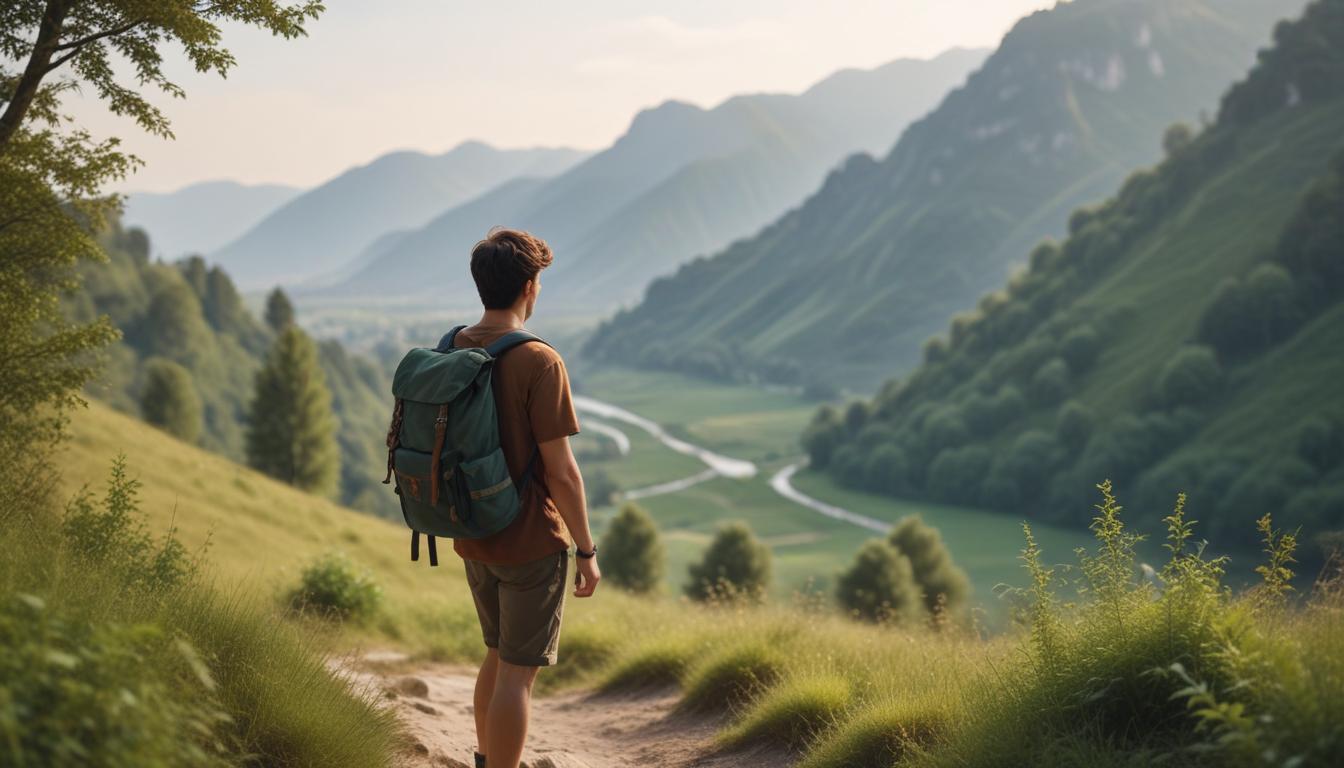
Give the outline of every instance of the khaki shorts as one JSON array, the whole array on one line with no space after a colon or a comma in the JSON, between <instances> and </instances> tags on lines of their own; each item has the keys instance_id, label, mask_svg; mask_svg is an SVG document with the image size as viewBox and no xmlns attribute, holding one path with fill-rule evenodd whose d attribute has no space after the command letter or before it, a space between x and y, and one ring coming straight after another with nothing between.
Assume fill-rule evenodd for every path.
<instances>
[{"instance_id":1,"label":"khaki shorts","mask_svg":"<svg viewBox=\"0 0 1344 768\"><path fill-rule=\"evenodd\" d=\"M498 650L501 661L520 666L537 667L555 665L566 586L568 551L562 551L522 565L493 565L465 559L466 578L470 586L486 646Z\"/></svg>"}]
</instances>

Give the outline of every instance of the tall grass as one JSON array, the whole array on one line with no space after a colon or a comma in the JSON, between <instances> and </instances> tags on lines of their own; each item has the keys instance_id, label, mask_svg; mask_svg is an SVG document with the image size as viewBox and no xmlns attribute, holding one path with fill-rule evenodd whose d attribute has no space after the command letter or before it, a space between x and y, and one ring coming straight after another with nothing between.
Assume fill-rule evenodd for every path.
<instances>
[{"instance_id":1,"label":"tall grass","mask_svg":"<svg viewBox=\"0 0 1344 768\"><path fill-rule=\"evenodd\" d=\"M0 631L11 663L28 649L39 661L23 675L7 679L0 702L0 763L18 766L85 764L91 754L107 765L387 766L396 750L397 736L392 714L327 670L322 650L296 627L280 621L266 601L214 589L171 536L156 541L145 532L136 505L136 485L117 464L103 500L84 494L71 505L62 522L40 515L32 525L6 527L0 540L0 616Z\"/></svg>"}]
</instances>

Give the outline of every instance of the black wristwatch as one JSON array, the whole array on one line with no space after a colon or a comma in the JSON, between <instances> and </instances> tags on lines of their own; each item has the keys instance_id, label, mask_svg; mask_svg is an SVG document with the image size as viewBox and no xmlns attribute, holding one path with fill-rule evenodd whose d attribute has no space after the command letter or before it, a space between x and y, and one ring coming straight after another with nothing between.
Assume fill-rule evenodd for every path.
<instances>
[{"instance_id":1,"label":"black wristwatch","mask_svg":"<svg viewBox=\"0 0 1344 768\"><path fill-rule=\"evenodd\" d=\"M576 546L576 552L575 550L576 557L583 559L591 559L597 555L597 545L595 544L590 552L585 552Z\"/></svg>"}]
</instances>

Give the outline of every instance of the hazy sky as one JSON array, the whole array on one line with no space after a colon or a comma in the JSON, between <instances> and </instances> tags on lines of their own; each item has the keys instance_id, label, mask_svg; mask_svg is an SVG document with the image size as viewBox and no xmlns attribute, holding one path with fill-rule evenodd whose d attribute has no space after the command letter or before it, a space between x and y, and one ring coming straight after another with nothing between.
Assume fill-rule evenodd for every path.
<instances>
[{"instance_id":1,"label":"hazy sky","mask_svg":"<svg viewBox=\"0 0 1344 768\"><path fill-rule=\"evenodd\" d=\"M122 187L131 190L164 190L215 177L310 186L389 150L407 148L438 152L472 137L503 147L554 145L599 148L619 136L637 110L674 98L708 107L737 92L796 91L842 67L870 67L901 56L927 57L953 46L994 46L1016 19L1054 0L723 0L571 0L567 2L420 0L328 0L328 9L305 39L288 42L246 29L226 29L226 43L240 61L227 80L194 74L174 55L170 72L187 91L186 101L156 98L173 122L176 141L154 139L85 102L71 106L96 135L117 135L148 164Z\"/></svg>"}]
</instances>

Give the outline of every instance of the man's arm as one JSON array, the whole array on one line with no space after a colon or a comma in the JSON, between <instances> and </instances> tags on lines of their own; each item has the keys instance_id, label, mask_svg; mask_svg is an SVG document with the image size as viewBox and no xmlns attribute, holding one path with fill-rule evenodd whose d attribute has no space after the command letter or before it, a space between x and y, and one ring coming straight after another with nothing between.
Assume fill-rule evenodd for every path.
<instances>
[{"instance_id":1,"label":"man's arm","mask_svg":"<svg viewBox=\"0 0 1344 768\"><path fill-rule=\"evenodd\" d=\"M583 480L576 460L570 446L568 436L539 443L539 449L545 471L546 485L565 523L576 546L582 551L592 551L595 546L589 526ZM596 557L588 558L576 558L576 597L587 597L592 595L601 577Z\"/></svg>"}]
</instances>

